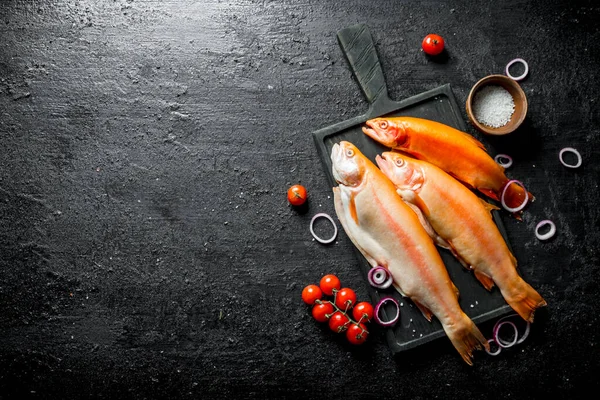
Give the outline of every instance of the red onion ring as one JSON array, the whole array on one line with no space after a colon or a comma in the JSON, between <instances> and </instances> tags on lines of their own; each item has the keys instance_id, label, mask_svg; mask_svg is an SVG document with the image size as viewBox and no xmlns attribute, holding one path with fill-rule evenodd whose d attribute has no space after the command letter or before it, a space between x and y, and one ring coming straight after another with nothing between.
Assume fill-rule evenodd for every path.
<instances>
[{"instance_id":1,"label":"red onion ring","mask_svg":"<svg viewBox=\"0 0 600 400\"><path fill-rule=\"evenodd\" d=\"M526 77L529 71L528 65L526 61L525 61L521 58L518 58L514 59L508 63L505 69L505 74L510 78L517 82L520 81ZM523 73L519 76L515 77L514 76L510 74L509 69L514 63L521 63L523 64L525 69Z\"/></svg>"},{"instance_id":2,"label":"red onion ring","mask_svg":"<svg viewBox=\"0 0 600 400\"><path fill-rule=\"evenodd\" d=\"M372 275L374 284L375 283L378 284L384 283L387 278L387 273L380 268L376 268L373 275Z\"/></svg>"},{"instance_id":3,"label":"red onion ring","mask_svg":"<svg viewBox=\"0 0 600 400\"><path fill-rule=\"evenodd\" d=\"M496 323L493 332L493 337L496 342L499 346L503 348L507 348L511 347L515 345L518 339L518 330L516 326L513 322L507 321ZM512 342L510 342L503 340L499 337L499 331L503 325L511 326L514 331L514 338Z\"/></svg>"},{"instance_id":4,"label":"red onion ring","mask_svg":"<svg viewBox=\"0 0 600 400\"><path fill-rule=\"evenodd\" d=\"M368 274L368 280L371 285L379 289L386 289L391 286L393 282L393 278L389 272L385 267L381 266L377 266L372 268L371 268Z\"/></svg>"},{"instance_id":5,"label":"red onion ring","mask_svg":"<svg viewBox=\"0 0 600 400\"><path fill-rule=\"evenodd\" d=\"M497 163L504 168L508 168L513 165L513 160L509 155L503 154L497 154L494 159L496 162ZM502 162L503 159L507 160L507 162Z\"/></svg>"},{"instance_id":6,"label":"red onion ring","mask_svg":"<svg viewBox=\"0 0 600 400\"><path fill-rule=\"evenodd\" d=\"M504 209L508 211L513 213L521 211L527 204L529 199L529 195L523 183L517 180L510 180L504 187L501 196L501 203ZM505 201L505 196L507 189L512 183L515 183L522 187L525 192L525 198L523 201L523 203L516 207L512 208L507 205Z\"/></svg>"},{"instance_id":7,"label":"red onion ring","mask_svg":"<svg viewBox=\"0 0 600 400\"><path fill-rule=\"evenodd\" d=\"M520 344L528 337L530 332L531 324L529 321L526 321L527 323L525 332L523 334L520 339L518 339L516 344Z\"/></svg>"},{"instance_id":8,"label":"red onion ring","mask_svg":"<svg viewBox=\"0 0 600 400\"><path fill-rule=\"evenodd\" d=\"M582 158L580 153L575 149L571 147L566 147L562 149L561 149L559 153L559 159L562 165L569 168L577 168L581 166L582 164ZM567 152L575 154L577 158L577 163L575 164L569 164L564 161L563 157L564 153L568 153Z\"/></svg>"},{"instance_id":9,"label":"red onion ring","mask_svg":"<svg viewBox=\"0 0 600 400\"><path fill-rule=\"evenodd\" d=\"M527 325L525 330L523 334L519 339L518 334L518 330L515 323L506 320L514 317L520 318L515 312L499 319L495 324L493 330L493 338L488 340L488 342L493 341L500 347L497 352L487 352L491 355L496 355L500 353L501 348L506 348L511 347L514 345L523 343L525 339L529 336L531 325L530 321L525 321ZM503 340L499 337L499 329L505 324L512 326L515 332L515 337L512 342L508 342Z\"/></svg>"},{"instance_id":10,"label":"red onion ring","mask_svg":"<svg viewBox=\"0 0 600 400\"><path fill-rule=\"evenodd\" d=\"M310 231L312 235L315 239L321 243L326 244L330 243L334 241L337 235L337 227L332 217L325 213L316 213L312 218L310 224ZM319 237L315 234L313 226L316 219L320 218L321 217L328 219L332 224L334 229L334 231L333 235L331 238L327 239L323 239Z\"/></svg>"},{"instance_id":11,"label":"red onion ring","mask_svg":"<svg viewBox=\"0 0 600 400\"><path fill-rule=\"evenodd\" d=\"M555 235L556 231L556 227L554 223L550 220L546 219L541 221L536 225L535 230L535 236L540 240L545 240L549 239ZM543 234L540 234L540 229L546 225L550 225L550 229L547 233Z\"/></svg>"},{"instance_id":12,"label":"red onion ring","mask_svg":"<svg viewBox=\"0 0 600 400\"><path fill-rule=\"evenodd\" d=\"M375 321L382 326L388 327L394 325L397 321L399 319L400 311L398 303L393 297L383 297L377 304L375 308L374 317ZM380 310L384 304L388 302L392 302L396 309L396 313L394 317L388 321L382 321L379 316Z\"/></svg>"},{"instance_id":13,"label":"red onion ring","mask_svg":"<svg viewBox=\"0 0 600 400\"><path fill-rule=\"evenodd\" d=\"M495 351L491 351L491 346L490 347L490 351L484 348L487 354L492 355L490 356L495 356L499 355L502 349L495 340L496 339L491 338L487 340L490 345L493 345L497 346L497 350Z\"/></svg>"}]
</instances>

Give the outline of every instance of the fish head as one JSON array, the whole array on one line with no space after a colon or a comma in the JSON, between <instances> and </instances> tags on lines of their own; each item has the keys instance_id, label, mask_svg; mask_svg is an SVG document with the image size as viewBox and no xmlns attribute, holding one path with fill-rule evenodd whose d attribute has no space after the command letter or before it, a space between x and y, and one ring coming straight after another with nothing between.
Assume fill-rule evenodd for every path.
<instances>
[{"instance_id":1,"label":"fish head","mask_svg":"<svg viewBox=\"0 0 600 400\"><path fill-rule=\"evenodd\" d=\"M366 172L365 158L357 147L351 143L346 141L342 141L339 143L334 144L331 152L332 170L333 176L337 183L347 186L355 187L360 185Z\"/></svg>"},{"instance_id":2,"label":"fish head","mask_svg":"<svg viewBox=\"0 0 600 400\"><path fill-rule=\"evenodd\" d=\"M425 178L424 171L415 159L400 152L393 151L389 152L384 152L381 156L377 155L376 160L377 164L380 169L394 184L398 189L405 190L418 191L423 185Z\"/></svg>"},{"instance_id":3,"label":"fish head","mask_svg":"<svg viewBox=\"0 0 600 400\"><path fill-rule=\"evenodd\" d=\"M366 127L362 127L363 133L380 143L391 148L402 148L406 143L408 138L408 134L402 122L389 118L376 118L365 121Z\"/></svg>"}]
</instances>

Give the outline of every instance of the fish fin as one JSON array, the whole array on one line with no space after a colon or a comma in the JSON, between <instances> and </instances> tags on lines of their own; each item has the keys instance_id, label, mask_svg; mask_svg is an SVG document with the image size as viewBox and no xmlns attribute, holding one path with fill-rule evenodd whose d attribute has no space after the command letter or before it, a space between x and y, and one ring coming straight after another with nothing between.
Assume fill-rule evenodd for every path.
<instances>
[{"instance_id":1,"label":"fish fin","mask_svg":"<svg viewBox=\"0 0 600 400\"><path fill-rule=\"evenodd\" d=\"M418 218L421 224L427 233L438 246L448 250L450 247L449 243L435 232L433 228L420 208L411 202L406 201L405 203L414 211Z\"/></svg>"},{"instance_id":2,"label":"fish fin","mask_svg":"<svg viewBox=\"0 0 600 400\"><path fill-rule=\"evenodd\" d=\"M395 288L399 293L402 297L406 298L408 297L402 290L399 285L397 285L394 281L393 285Z\"/></svg>"},{"instance_id":3,"label":"fish fin","mask_svg":"<svg viewBox=\"0 0 600 400\"><path fill-rule=\"evenodd\" d=\"M425 306L418 302L414 300L412 300L413 302L422 313L426 319L430 322L431 322L433 315L433 313Z\"/></svg>"},{"instance_id":4,"label":"fish fin","mask_svg":"<svg viewBox=\"0 0 600 400\"><path fill-rule=\"evenodd\" d=\"M411 204L408 205L416 206L420 210L422 214L426 216L430 214L429 210L426 204L414 190L407 190L397 189L396 191L404 201Z\"/></svg>"},{"instance_id":5,"label":"fish fin","mask_svg":"<svg viewBox=\"0 0 600 400\"><path fill-rule=\"evenodd\" d=\"M479 198L483 205L485 209L491 213L491 211L498 210L500 210L501 209L497 206L482 198Z\"/></svg>"},{"instance_id":6,"label":"fish fin","mask_svg":"<svg viewBox=\"0 0 600 400\"><path fill-rule=\"evenodd\" d=\"M453 283L452 282L452 287L457 299L457 301L460 297L460 292L457 286Z\"/></svg>"},{"instance_id":7,"label":"fish fin","mask_svg":"<svg viewBox=\"0 0 600 400\"><path fill-rule=\"evenodd\" d=\"M458 132L462 133L467 140L476 146L485 151L487 151L483 143L471 135L465 132L461 131Z\"/></svg>"},{"instance_id":8,"label":"fish fin","mask_svg":"<svg viewBox=\"0 0 600 400\"><path fill-rule=\"evenodd\" d=\"M474 350L485 348L488 352L490 348L488 341L474 323L467 315L463 313L461 319L451 324L443 324L443 327L448 337L465 362L469 365L473 365L472 359Z\"/></svg>"},{"instance_id":9,"label":"fish fin","mask_svg":"<svg viewBox=\"0 0 600 400\"><path fill-rule=\"evenodd\" d=\"M354 220L357 225L359 224L357 210L356 211L355 197L353 193L350 199L349 209L351 218Z\"/></svg>"},{"instance_id":10,"label":"fish fin","mask_svg":"<svg viewBox=\"0 0 600 400\"><path fill-rule=\"evenodd\" d=\"M341 191L338 187L333 187L334 199L334 205L338 219L343 227L346 234L351 241L354 245L360 252L371 266L375 266L379 264L365 249L360 246L360 242L355 238L353 234L353 230L348 228L349 222L348 224L347 216L344 210Z\"/></svg>"},{"instance_id":11,"label":"fish fin","mask_svg":"<svg viewBox=\"0 0 600 400\"><path fill-rule=\"evenodd\" d=\"M478 281L489 291L493 288L495 284L493 280L491 278L484 274L480 272L474 270L474 274Z\"/></svg>"},{"instance_id":12,"label":"fish fin","mask_svg":"<svg viewBox=\"0 0 600 400\"><path fill-rule=\"evenodd\" d=\"M499 201L500 201L500 195L495 191L491 189L485 188L477 188L477 190L486 196L494 200ZM501 195L501 190L500 193Z\"/></svg>"},{"instance_id":13,"label":"fish fin","mask_svg":"<svg viewBox=\"0 0 600 400\"><path fill-rule=\"evenodd\" d=\"M470 265L462 258L452 245L451 242L447 242L448 246L447 248L452 254L456 259L465 269L470 270L472 269Z\"/></svg>"},{"instance_id":14,"label":"fish fin","mask_svg":"<svg viewBox=\"0 0 600 400\"><path fill-rule=\"evenodd\" d=\"M475 190L475 187L471 184L462 179L457 175L451 171L445 171L456 180L462 184L466 187L471 190Z\"/></svg>"},{"instance_id":15,"label":"fish fin","mask_svg":"<svg viewBox=\"0 0 600 400\"><path fill-rule=\"evenodd\" d=\"M512 262L512 263L515 267L516 268L518 264L517 260L513 254L509 251L510 258Z\"/></svg>"},{"instance_id":16,"label":"fish fin","mask_svg":"<svg viewBox=\"0 0 600 400\"><path fill-rule=\"evenodd\" d=\"M513 213L512 212L512 216L519 221L522 221L523 220L522 216L523 212L521 211Z\"/></svg>"},{"instance_id":17,"label":"fish fin","mask_svg":"<svg viewBox=\"0 0 600 400\"><path fill-rule=\"evenodd\" d=\"M525 320L531 323L534 319L534 314L536 309L547 305L547 303L538 292L520 277L519 278L520 284L512 285L511 284L510 291L515 294L508 294L501 290L504 298L514 311L515 311Z\"/></svg>"}]
</instances>

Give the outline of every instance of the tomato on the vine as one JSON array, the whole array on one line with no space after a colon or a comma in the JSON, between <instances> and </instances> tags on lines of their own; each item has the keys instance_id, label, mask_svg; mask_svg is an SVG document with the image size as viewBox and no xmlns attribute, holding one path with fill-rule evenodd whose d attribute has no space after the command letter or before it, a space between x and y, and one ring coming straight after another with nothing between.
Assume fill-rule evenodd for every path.
<instances>
[{"instance_id":1,"label":"tomato on the vine","mask_svg":"<svg viewBox=\"0 0 600 400\"><path fill-rule=\"evenodd\" d=\"M364 343L367 339L368 335L368 330L367 332L365 325L361 324L352 324L347 328L346 336L350 343L357 345Z\"/></svg>"},{"instance_id":2,"label":"tomato on the vine","mask_svg":"<svg viewBox=\"0 0 600 400\"><path fill-rule=\"evenodd\" d=\"M434 34L428 34L424 39L422 43L422 48L425 53L433 56L438 55L443 51L445 44L444 39L440 35Z\"/></svg>"},{"instance_id":3,"label":"tomato on the vine","mask_svg":"<svg viewBox=\"0 0 600 400\"><path fill-rule=\"evenodd\" d=\"M328 301L324 301L319 304L314 305L312 310L312 314L315 320L319 322L326 322L333 313L334 311L334 307L332 303Z\"/></svg>"},{"instance_id":4,"label":"tomato on the vine","mask_svg":"<svg viewBox=\"0 0 600 400\"><path fill-rule=\"evenodd\" d=\"M349 310L356 302L356 294L353 289L347 288L343 288L337 292L335 300L335 305L343 311Z\"/></svg>"},{"instance_id":5,"label":"tomato on the vine","mask_svg":"<svg viewBox=\"0 0 600 400\"><path fill-rule=\"evenodd\" d=\"M332 274L324 275L321 280L319 285L324 294L331 296L334 290L339 290L341 286L341 282L337 276Z\"/></svg>"},{"instance_id":6,"label":"tomato on the vine","mask_svg":"<svg viewBox=\"0 0 600 400\"><path fill-rule=\"evenodd\" d=\"M294 206L301 206L306 202L307 198L307 191L305 187L301 185L297 184L290 187L287 192L287 198L290 204Z\"/></svg>"},{"instance_id":7,"label":"tomato on the vine","mask_svg":"<svg viewBox=\"0 0 600 400\"><path fill-rule=\"evenodd\" d=\"M312 284L305 287L302 292L302 299L305 303L309 305L313 305L316 301L322 298L322 293L321 289L316 285Z\"/></svg>"},{"instance_id":8,"label":"tomato on the vine","mask_svg":"<svg viewBox=\"0 0 600 400\"><path fill-rule=\"evenodd\" d=\"M374 310L373 306L367 302L360 302L354 307L352 312L354 318L358 321L364 320L369 321L373 318Z\"/></svg>"},{"instance_id":9,"label":"tomato on the vine","mask_svg":"<svg viewBox=\"0 0 600 400\"><path fill-rule=\"evenodd\" d=\"M350 321L349 317L338 310L330 318L328 324L330 329L336 333L340 333L346 330Z\"/></svg>"}]
</instances>

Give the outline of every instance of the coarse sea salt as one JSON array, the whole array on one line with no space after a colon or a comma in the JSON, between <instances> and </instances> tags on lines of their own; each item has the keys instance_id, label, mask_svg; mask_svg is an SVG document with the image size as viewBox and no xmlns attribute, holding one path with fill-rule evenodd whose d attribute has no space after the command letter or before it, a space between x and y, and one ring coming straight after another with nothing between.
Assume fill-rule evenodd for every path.
<instances>
[{"instance_id":1,"label":"coarse sea salt","mask_svg":"<svg viewBox=\"0 0 600 400\"><path fill-rule=\"evenodd\" d=\"M510 120L515 110L515 106L513 98L509 92L501 86L495 85L482 87L475 95L473 105L473 112L476 119L481 123L494 128L498 128L507 124Z\"/></svg>"}]
</instances>

